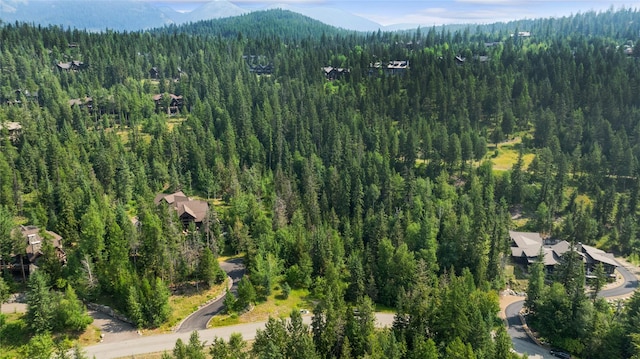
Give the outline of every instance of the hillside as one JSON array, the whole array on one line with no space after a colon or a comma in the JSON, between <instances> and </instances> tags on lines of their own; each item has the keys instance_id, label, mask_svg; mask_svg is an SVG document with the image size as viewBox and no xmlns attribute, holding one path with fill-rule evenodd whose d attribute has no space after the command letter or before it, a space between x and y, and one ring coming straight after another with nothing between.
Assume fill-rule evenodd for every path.
<instances>
[{"instance_id":1,"label":"hillside","mask_svg":"<svg viewBox=\"0 0 640 359\"><path fill-rule=\"evenodd\" d=\"M463 358L517 359L499 316L498 293L517 280L527 287L531 325L552 345L589 359L640 357L640 293L621 305L586 296L608 281L607 271L571 247L595 247L633 260L640 256L640 55L640 12L623 10L473 27L419 29L415 31L362 33L340 30L288 11L270 10L228 18L138 32L97 32L23 24L2 24L0 32L0 301L11 291L28 291L29 313L0 317L0 345L8 357L49 357L56 344L66 354L67 338L77 338L90 322L80 300L110 305L146 331L171 327L197 303L172 300L177 296L200 298L225 279L216 257L237 256L247 266L236 295L225 298L230 321L247 319L246 307L278 306L281 314L290 294L300 303L313 312L312 328L270 323L271 335L257 336L247 357L288 356L294 351L306 359L371 358ZM548 271L531 253L513 251L510 231L527 232L561 243ZM393 330L375 330L375 307L396 312ZM608 254L597 254L608 263L608 272L615 266ZM235 336L235 349L250 345Z\"/></svg>"},{"instance_id":2,"label":"hillside","mask_svg":"<svg viewBox=\"0 0 640 359\"><path fill-rule=\"evenodd\" d=\"M250 39L265 38L282 38L298 40L310 38L319 38L323 34L327 35L346 34L350 32L327 25L319 21L291 11L278 9L257 11L242 15L228 18L202 21L194 23L176 26L174 25L153 31L163 33L182 33L196 35L221 36L226 38L238 36L239 33Z\"/></svg>"}]
</instances>

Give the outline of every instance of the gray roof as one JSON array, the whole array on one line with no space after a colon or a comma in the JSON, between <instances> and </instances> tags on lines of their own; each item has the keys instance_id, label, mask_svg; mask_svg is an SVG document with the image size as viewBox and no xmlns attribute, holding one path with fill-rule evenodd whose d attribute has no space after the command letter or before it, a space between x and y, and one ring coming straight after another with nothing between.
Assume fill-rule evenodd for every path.
<instances>
[{"instance_id":1,"label":"gray roof","mask_svg":"<svg viewBox=\"0 0 640 359\"><path fill-rule=\"evenodd\" d=\"M511 247L512 255L520 257L524 255L524 256L529 257L536 257L538 256L543 245L543 240L538 233L508 231L511 238L516 245L516 247Z\"/></svg>"},{"instance_id":2,"label":"gray roof","mask_svg":"<svg viewBox=\"0 0 640 359\"><path fill-rule=\"evenodd\" d=\"M614 259L612 253L607 253L597 248L586 245L581 245L583 253L587 255L589 258L595 262L599 262L616 267L619 266L618 262Z\"/></svg>"},{"instance_id":3,"label":"gray roof","mask_svg":"<svg viewBox=\"0 0 640 359\"><path fill-rule=\"evenodd\" d=\"M515 257L526 257L529 264L535 262L542 249L544 256L544 264L547 266L553 266L559 263L561 257L567 252L572 250L570 243L565 240L560 241L552 245L545 245L543 240L538 233L509 231L510 236L515 246L511 246L511 254ZM594 247L580 244L573 249L582 255L584 263L601 263L612 266L619 266L611 254Z\"/></svg>"}]
</instances>

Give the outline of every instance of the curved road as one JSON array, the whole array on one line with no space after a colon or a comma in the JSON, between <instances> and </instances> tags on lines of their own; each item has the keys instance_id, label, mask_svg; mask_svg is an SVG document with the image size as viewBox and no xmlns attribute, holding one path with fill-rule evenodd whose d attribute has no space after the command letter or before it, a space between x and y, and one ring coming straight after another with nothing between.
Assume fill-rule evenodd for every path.
<instances>
[{"instance_id":1,"label":"curved road","mask_svg":"<svg viewBox=\"0 0 640 359\"><path fill-rule=\"evenodd\" d=\"M184 342L188 341L192 329L185 329L189 326L199 330L200 340L210 342L215 336L228 340L231 333L240 333L246 341L254 339L256 330L264 328L266 322L258 322L203 330L208 320L222 309L223 297L196 312L185 321L176 333L148 336L111 343L102 343L85 348L87 356L99 359L105 359L127 357L154 352L169 351L173 349L178 338ZM519 353L527 353L531 359L542 358L553 358L548 351L532 342L526 334L517 315L523 306L524 300L509 305L505 311L508 327L508 332L512 340L514 349ZM615 297L632 293L638 286L638 279L627 269L621 266L617 268L626 281L619 287L602 291L599 295L603 297ZM232 259L220 265L234 281L233 288L235 289L244 272L244 267L241 259ZM380 327L389 326L393 323L394 314L382 313L376 313L376 326ZM302 318L305 323L310 324L311 315L307 315Z\"/></svg>"},{"instance_id":2,"label":"curved road","mask_svg":"<svg viewBox=\"0 0 640 359\"><path fill-rule=\"evenodd\" d=\"M189 341L190 333L172 333L148 336L144 336L133 339L110 343L105 343L94 345L84 348L87 357L97 359L128 358L132 358L137 355L167 351L171 352L175 346L177 339L181 339L185 343ZM200 340L209 343L216 337L221 338L228 342L231 333L240 333L244 340L254 340L257 329L264 329L266 322L256 322L254 323L240 324L231 326L214 328L198 331ZM376 313L376 327L391 327L395 315L391 313ZM313 316L304 314L303 319L304 324L310 324Z\"/></svg>"},{"instance_id":3,"label":"curved road","mask_svg":"<svg viewBox=\"0 0 640 359\"><path fill-rule=\"evenodd\" d=\"M524 305L524 300L510 304L505 310L505 314L508 326L507 330L512 340L514 350L521 354L527 353L530 358L553 358L546 349L535 344L527 335L520 321L518 314ZM607 298L617 297L631 293L637 289L639 284L637 277L621 264L617 269L622 275L624 279L624 283L618 287L601 291L597 296Z\"/></svg>"},{"instance_id":4,"label":"curved road","mask_svg":"<svg viewBox=\"0 0 640 359\"><path fill-rule=\"evenodd\" d=\"M186 333L195 330L200 330L205 329L208 322L213 316L220 313L224 308L224 302L225 294L217 300L205 306L193 313L183 321L176 331L179 333ZM221 263L221 267L233 281L233 283L230 291L235 294L237 293L237 287L238 283L244 274L245 269L242 258L233 258Z\"/></svg>"}]
</instances>

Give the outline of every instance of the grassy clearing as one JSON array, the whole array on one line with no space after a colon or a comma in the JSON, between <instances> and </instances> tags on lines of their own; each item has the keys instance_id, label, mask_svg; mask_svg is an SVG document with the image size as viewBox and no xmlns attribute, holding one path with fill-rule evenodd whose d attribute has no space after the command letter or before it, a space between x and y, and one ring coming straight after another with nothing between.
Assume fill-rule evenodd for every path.
<instances>
[{"instance_id":1,"label":"grassy clearing","mask_svg":"<svg viewBox=\"0 0 640 359\"><path fill-rule=\"evenodd\" d=\"M283 298L280 287L276 287L266 301L259 303L249 312L239 315L235 314L229 315L218 315L213 317L209 324L210 327L218 327L246 323L265 321L270 317L281 318L288 318L292 310L308 309L309 310L314 306L309 295L309 291L305 289L296 289L292 290L287 299Z\"/></svg>"},{"instance_id":2,"label":"grassy clearing","mask_svg":"<svg viewBox=\"0 0 640 359\"><path fill-rule=\"evenodd\" d=\"M228 261L233 259L242 258L244 257L245 253L241 253L237 254L224 256L219 256L218 258L218 262L220 263Z\"/></svg>"},{"instance_id":3,"label":"grassy clearing","mask_svg":"<svg viewBox=\"0 0 640 359\"><path fill-rule=\"evenodd\" d=\"M180 124L186 121L186 117L179 117L173 118L172 116L167 122L167 127L169 132L172 132L175 126Z\"/></svg>"},{"instance_id":4,"label":"grassy clearing","mask_svg":"<svg viewBox=\"0 0 640 359\"><path fill-rule=\"evenodd\" d=\"M493 165L493 170L505 171L510 170L517 161L519 153L519 148L521 145L521 138L518 137L510 141L498 144L497 148L498 152L497 156L493 157L495 154L496 146L492 145L488 146L488 155ZM531 153L527 153L523 155L524 168L526 169L534 159L535 155Z\"/></svg>"}]
</instances>

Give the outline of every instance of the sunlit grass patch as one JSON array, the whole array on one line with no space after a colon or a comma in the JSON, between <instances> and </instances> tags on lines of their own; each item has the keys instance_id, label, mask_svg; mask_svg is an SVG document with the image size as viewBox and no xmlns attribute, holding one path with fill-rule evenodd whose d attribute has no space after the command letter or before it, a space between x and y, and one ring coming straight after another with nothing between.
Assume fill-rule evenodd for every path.
<instances>
[{"instance_id":1,"label":"sunlit grass patch","mask_svg":"<svg viewBox=\"0 0 640 359\"><path fill-rule=\"evenodd\" d=\"M313 304L309 295L309 291L305 289L293 289L285 300L282 295L282 291L278 285L272 292L266 301L258 303L251 311L242 314L222 315L215 315L209 323L209 327L216 327L246 323L265 321L270 317L279 318L288 318L292 310L298 310L307 309L310 314Z\"/></svg>"},{"instance_id":2,"label":"sunlit grass patch","mask_svg":"<svg viewBox=\"0 0 640 359\"><path fill-rule=\"evenodd\" d=\"M496 149L495 145L489 146L487 156L489 156L494 168L492 169L497 170L506 171L511 169L517 162L519 154L519 146L521 146L521 139L519 138L506 142L498 144L497 149L497 157L495 154ZM535 155L531 153L525 153L523 156L523 171L527 168L534 159Z\"/></svg>"}]
</instances>

